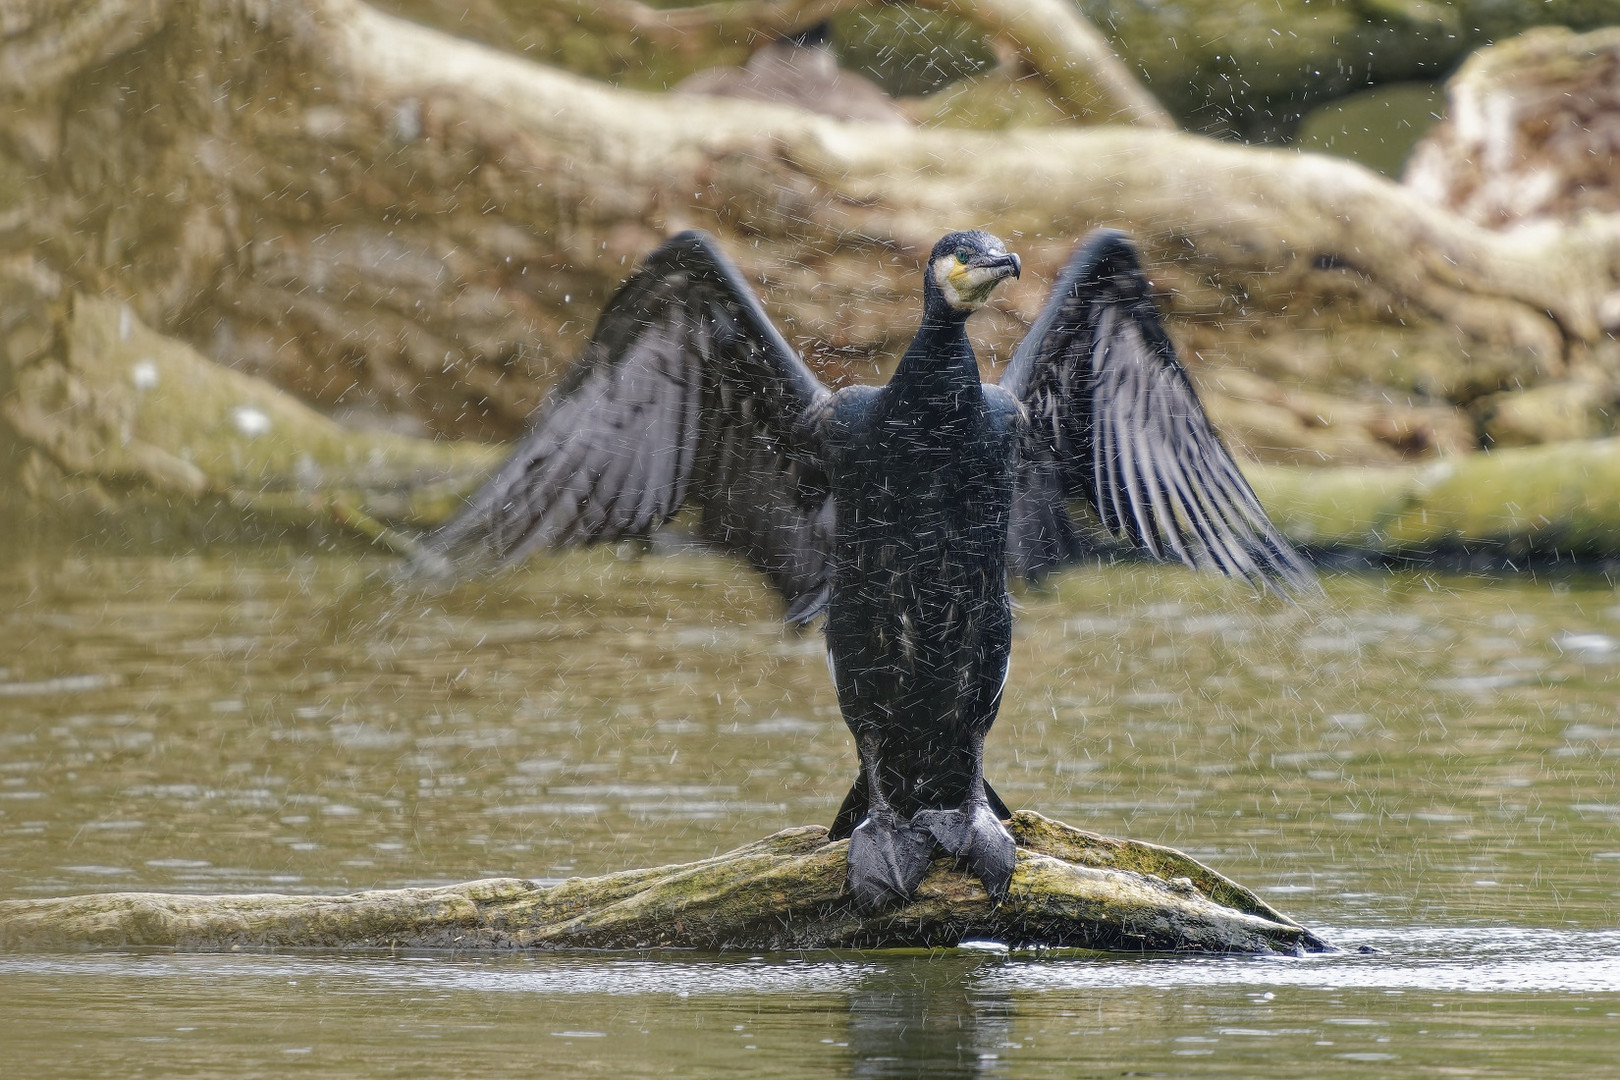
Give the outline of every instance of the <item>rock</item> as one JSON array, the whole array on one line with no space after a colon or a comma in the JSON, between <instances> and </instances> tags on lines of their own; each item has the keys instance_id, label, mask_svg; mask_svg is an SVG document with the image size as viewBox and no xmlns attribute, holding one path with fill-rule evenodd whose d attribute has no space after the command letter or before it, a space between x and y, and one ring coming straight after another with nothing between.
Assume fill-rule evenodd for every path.
<instances>
[{"instance_id":1,"label":"rock","mask_svg":"<svg viewBox=\"0 0 1620 1080\"><path fill-rule=\"evenodd\" d=\"M1380 555L1415 560L1459 555L1497 565L1533 558L1614 559L1620 528L1620 437L1587 441L1573 441L1456 456L1428 463L1401 466L1324 469L1253 466L1245 471L1279 527L1294 541L1320 550Z\"/></svg>"},{"instance_id":2,"label":"rock","mask_svg":"<svg viewBox=\"0 0 1620 1080\"><path fill-rule=\"evenodd\" d=\"M52 343L17 367L10 392L0 399L0 416L23 445L18 482L41 513L71 515L75 508L100 517L127 511L145 530L175 528L188 519L207 519L211 535L234 535L232 520L257 517L258 532L273 522L301 526L324 522L391 546L409 548L411 539L388 524L429 522L443 518L500 458L500 448L468 441L451 442L346 428L259 378L212 363L184 343L148 329L127 306L111 300L78 294Z\"/></svg>"}]
</instances>

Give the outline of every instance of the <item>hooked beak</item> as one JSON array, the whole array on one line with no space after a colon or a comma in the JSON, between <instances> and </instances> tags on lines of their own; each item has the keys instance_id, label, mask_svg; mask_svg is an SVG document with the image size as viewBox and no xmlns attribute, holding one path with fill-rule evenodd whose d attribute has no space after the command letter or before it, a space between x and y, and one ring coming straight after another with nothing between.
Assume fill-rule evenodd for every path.
<instances>
[{"instance_id":1,"label":"hooked beak","mask_svg":"<svg viewBox=\"0 0 1620 1080\"><path fill-rule=\"evenodd\" d=\"M995 278L999 280L1009 277L1019 278L1021 270L1021 263L1017 254L1007 253L999 256L988 256L973 260L976 268L988 269L996 271Z\"/></svg>"},{"instance_id":2,"label":"hooked beak","mask_svg":"<svg viewBox=\"0 0 1620 1080\"><path fill-rule=\"evenodd\" d=\"M970 312L985 303L999 284L1010 277L1017 277L1021 270L1021 262L1016 255L1002 251L995 253L982 252L973 254L965 264L954 258L941 258L934 266L935 279L944 291L947 302L954 310Z\"/></svg>"}]
</instances>

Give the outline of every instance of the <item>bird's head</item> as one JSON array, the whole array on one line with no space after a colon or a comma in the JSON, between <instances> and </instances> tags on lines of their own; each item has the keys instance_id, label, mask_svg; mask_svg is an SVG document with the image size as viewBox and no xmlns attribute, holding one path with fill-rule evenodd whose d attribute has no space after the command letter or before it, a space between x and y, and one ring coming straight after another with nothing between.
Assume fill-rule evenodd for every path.
<instances>
[{"instance_id":1,"label":"bird's head","mask_svg":"<svg viewBox=\"0 0 1620 1080\"><path fill-rule=\"evenodd\" d=\"M981 229L947 234L933 247L927 267L925 289L925 308L931 313L964 318L985 303L997 285L1006 278L1020 276L1020 261L1016 255L1008 253L1002 241Z\"/></svg>"}]
</instances>

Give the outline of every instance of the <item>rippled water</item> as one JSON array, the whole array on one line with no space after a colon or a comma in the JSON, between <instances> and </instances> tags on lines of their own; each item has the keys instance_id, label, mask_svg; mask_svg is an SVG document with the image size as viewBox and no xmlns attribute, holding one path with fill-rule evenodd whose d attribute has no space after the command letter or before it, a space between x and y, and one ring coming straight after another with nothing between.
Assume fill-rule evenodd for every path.
<instances>
[{"instance_id":1,"label":"rippled water","mask_svg":"<svg viewBox=\"0 0 1620 1080\"><path fill-rule=\"evenodd\" d=\"M1135 958L963 951L936 955L541 957L170 955L0 956L0 1041L18 1075L238 1073L854 1076L1346 1075L1620 1076L1620 845L1620 595L1604 580L1339 575L1308 611L1174 570L1137 567L1069 573L1049 592L1023 594L1011 686L988 756L989 774L1006 799L1089 828L1174 844L1241 881L1350 950L1302 960ZM0 895L30 896L113 889L335 891L512 875L551 878L706 856L791 824L831 819L855 762L828 684L817 635L783 631L771 597L726 563L697 556L623 561L603 552L569 556L434 597L400 595L367 576L384 563L259 552L205 558L25 557L0 565Z\"/></svg>"}]
</instances>

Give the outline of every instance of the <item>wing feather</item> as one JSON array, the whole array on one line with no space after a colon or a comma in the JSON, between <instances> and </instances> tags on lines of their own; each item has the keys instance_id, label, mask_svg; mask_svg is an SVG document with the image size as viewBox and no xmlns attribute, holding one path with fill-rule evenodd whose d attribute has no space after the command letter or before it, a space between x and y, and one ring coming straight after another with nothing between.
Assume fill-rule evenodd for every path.
<instances>
[{"instance_id":1,"label":"wing feather","mask_svg":"<svg viewBox=\"0 0 1620 1080\"><path fill-rule=\"evenodd\" d=\"M1009 542L1012 567L1032 577L1080 553L1077 532L1063 505L1064 499L1085 496L1105 528L1158 559L1170 554L1187 564L1291 591L1315 587L1312 571L1270 520L1209 421L1152 304L1132 243L1121 233L1101 229L1086 238L1065 269L1052 296L1011 361L1000 383L1023 403L1031 418L1020 473L1019 512Z\"/></svg>"},{"instance_id":2,"label":"wing feather","mask_svg":"<svg viewBox=\"0 0 1620 1080\"><path fill-rule=\"evenodd\" d=\"M817 425L831 395L770 323L759 301L709 237L688 231L656 250L610 300L581 359L542 403L512 454L456 517L427 539L418 567L458 573L512 563L539 549L595 543L648 535L689 504L699 508L702 537L743 554L768 577L803 619L816 613L830 572L831 508Z\"/></svg>"}]
</instances>

